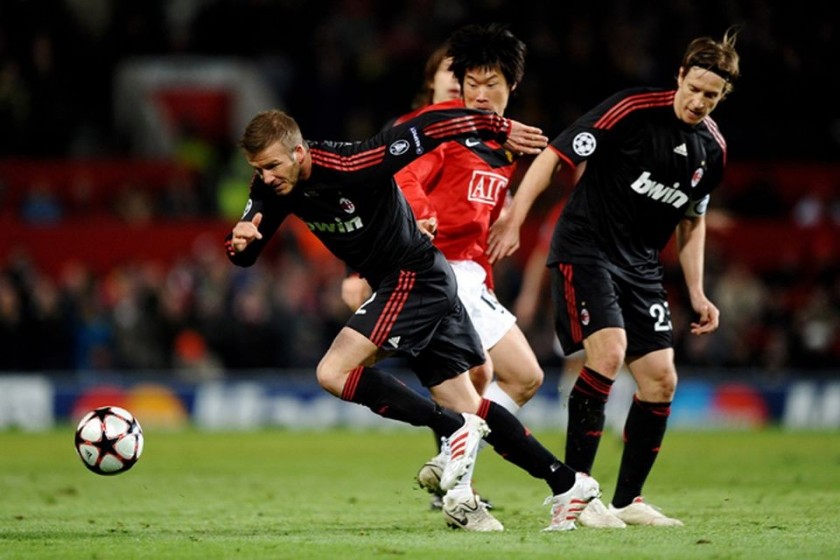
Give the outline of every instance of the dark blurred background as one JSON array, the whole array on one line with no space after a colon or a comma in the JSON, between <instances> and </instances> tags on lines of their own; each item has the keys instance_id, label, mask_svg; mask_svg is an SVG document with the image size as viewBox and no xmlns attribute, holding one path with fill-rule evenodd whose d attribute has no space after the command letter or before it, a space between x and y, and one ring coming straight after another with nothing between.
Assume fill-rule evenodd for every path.
<instances>
[{"instance_id":1,"label":"dark blurred background","mask_svg":"<svg viewBox=\"0 0 840 560\"><path fill-rule=\"evenodd\" d=\"M756 1L661 2L607 1L561 5L549 2L430 0L407 2L352 0L314 2L258 0L188 0L129 2L110 0L4 0L0 5L0 57L2 104L2 152L7 155L72 156L132 155L138 148L126 123L117 121L120 74L141 60L166 59L167 68L185 70L220 62L247 65L269 89L270 98L293 113L312 137L366 137L393 115L404 111L417 87L426 55L457 27L467 22L505 21L529 46L526 80L514 106L521 117L541 124L547 131L558 131L580 112L614 90L634 84L673 84L677 64L689 40L698 35L721 36L730 25L743 25L739 47L743 60L743 77L734 96L719 111L733 153L738 159L827 161L838 159L838 115L833 87L838 46L835 17L820 10L820 3L779 3Z\"/></svg>"},{"instance_id":2,"label":"dark blurred background","mask_svg":"<svg viewBox=\"0 0 840 560\"><path fill-rule=\"evenodd\" d=\"M714 115L728 141L730 170L714 197L707 254L707 291L723 312L721 332L702 339L686 336L690 316L674 254L666 254L679 362L690 368L746 371L770 380L798 374L836 376L840 355L840 117L837 100L837 19L818 4L752 1L662 2L611 1L579 3L431 0L413 2L269 0L51 0L1 0L0 5L0 371L87 371L171 369L192 380L259 368L312 368L348 313L338 297L343 267L294 223L286 225L267 258L249 270L234 269L222 254L222 239L245 205L249 173L235 147L239 132L255 112L272 106L286 109L298 120L307 138L360 139L373 134L391 117L406 112L420 84L425 57L460 24L504 21L529 47L525 80L513 99L507 116L542 127L550 137L616 89L639 85L672 86L685 45L699 34L720 38L729 26L740 25L741 80ZM537 207L520 252L497 269L499 298L510 307L516 302L522 271L546 213L568 185L558 177L558 188ZM522 324L547 366L563 363L553 350L547 306Z\"/></svg>"}]
</instances>

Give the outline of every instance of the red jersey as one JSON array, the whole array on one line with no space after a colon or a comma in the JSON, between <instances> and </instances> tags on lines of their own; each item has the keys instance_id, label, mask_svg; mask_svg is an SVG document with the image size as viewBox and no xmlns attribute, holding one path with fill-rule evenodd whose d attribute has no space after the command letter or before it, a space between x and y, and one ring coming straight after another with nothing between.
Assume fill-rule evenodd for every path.
<instances>
[{"instance_id":1,"label":"red jersey","mask_svg":"<svg viewBox=\"0 0 840 560\"><path fill-rule=\"evenodd\" d=\"M417 219L436 217L438 224L434 243L449 260L472 260L482 265L487 272L486 284L492 290L494 286L491 266L486 256L488 230L502 209L508 195L508 185L515 168L515 158L496 141L484 141L476 136L443 144L406 166L395 175L395 179L412 208ZM435 109L464 106L462 100L453 100L422 108L411 115Z\"/></svg>"}]
</instances>

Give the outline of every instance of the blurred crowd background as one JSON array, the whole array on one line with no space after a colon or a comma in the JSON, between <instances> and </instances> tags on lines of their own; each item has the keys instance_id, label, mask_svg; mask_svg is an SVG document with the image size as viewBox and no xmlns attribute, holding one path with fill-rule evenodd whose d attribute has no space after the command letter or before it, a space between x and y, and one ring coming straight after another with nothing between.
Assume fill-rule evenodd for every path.
<instances>
[{"instance_id":1,"label":"blurred crowd background","mask_svg":"<svg viewBox=\"0 0 840 560\"><path fill-rule=\"evenodd\" d=\"M206 379L252 369L312 368L348 315L338 292L344 268L293 222L285 226L266 257L249 270L232 267L222 252L222 239L244 208L250 174L235 146L240 130L254 112L275 105L295 115L307 138L355 140L372 135L391 117L406 112L420 84L425 57L460 24L486 21L506 22L529 47L525 80L512 100L508 116L542 127L549 138L614 90L635 85L671 85L687 41L701 34L720 38L730 25L741 24L742 79L714 115L727 139L732 172L714 196L707 253L707 291L722 310L721 332L701 339L687 335L691 316L673 254L666 257L679 364L691 371L745 371L769 380L798 374L836 376L840 359L840 116L836 99L837 19L815 4L754 1L663 2L609 1L566 3L490 0L424 0L406 3L371 0L143 0L1 0L0 19L0 371L172 371L189 379ZM524 267L545 214L569 186L559 177L558 186L538 208L519 254L497 268L498 296L509 307L515 306ZM546 367L563 364L553 348L550 306L544 305L522 323Z\"/></svg>"}]
</instances>

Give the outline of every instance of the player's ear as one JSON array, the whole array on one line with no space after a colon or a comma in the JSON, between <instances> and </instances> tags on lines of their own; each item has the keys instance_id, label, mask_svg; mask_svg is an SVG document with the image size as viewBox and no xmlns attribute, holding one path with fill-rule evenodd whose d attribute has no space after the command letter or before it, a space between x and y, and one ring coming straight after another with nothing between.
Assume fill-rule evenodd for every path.
<instances>
[{"instance_id":1,"label":"player's ear","mask_svg":"<svg viewBox=\"0 0 840 560\"><path fill-rule=\"evenodd\" d=\"M295 152L292 152L292 156L295 160L295 163L299 165L303 163L303 159L306 154L304 150L302 145L298 144L295 148Z\"/></svg>"}]
</instances>

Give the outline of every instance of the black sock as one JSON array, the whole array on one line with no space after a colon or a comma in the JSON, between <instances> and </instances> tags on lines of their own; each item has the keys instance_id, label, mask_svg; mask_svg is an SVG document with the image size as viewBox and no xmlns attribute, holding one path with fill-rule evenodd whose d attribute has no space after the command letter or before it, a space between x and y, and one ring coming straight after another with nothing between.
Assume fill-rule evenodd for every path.
<instances>
[{"instance_id":1,"label":"black sock","mask_svg":"<svg viewBox=\"0 0 840 560\"><path fill-rule=\"evenodd\" d=\"M624 507L630 504L635 497L642 495L642 488L650 472L657 457L665 434L671 403L655 403L643 402L634 398L626 422L624 432L624 448L618 478L615 496L612 503L615 507Z\"/></svg>"},{"instance_id":2,"label":"black sock","mask_svg":"<svg viewBox=\"0 0 840 560\"><path fill-rule=\"evenodd\" d=\"M342 400L358 403L367 407L380 416L408 423L417 426L428 426L438 433L450 435L464 424L464 419L460 414L440 407L431 400L420 395L391 375L372 367L358 367L350 373L341 396Z\"/></svg>"},{"instance_id":3,"label":"black sock","mask_svg":"<svg viewBox=\"0 0 840 560\"><path fill-rule=\"evenodd\" d=\"M534 477L545 480L555 496L570 489L575 484L575 472L549 452L515 416L503 407L487 399L483 399L477 415L485 419L491 432L485 439L502 457L523 469Z\"/></svg>"},{"instance_id":4,"label":"black sock","mask_svg":"<svg viewBox=\"0 0 840 560\"><path fill-rule=\"evenodd\" d=\"M568 465L577 471L590 473L593 465L603 431L605 420L605 406L613 381L589 368L584 366L569 396L568 407L568 422L565 460Z\"/></svg>"}]
</instances>

